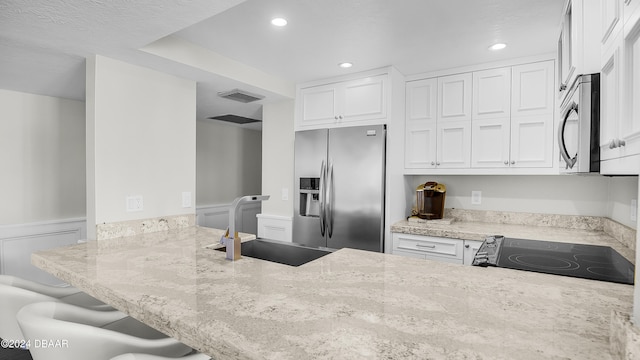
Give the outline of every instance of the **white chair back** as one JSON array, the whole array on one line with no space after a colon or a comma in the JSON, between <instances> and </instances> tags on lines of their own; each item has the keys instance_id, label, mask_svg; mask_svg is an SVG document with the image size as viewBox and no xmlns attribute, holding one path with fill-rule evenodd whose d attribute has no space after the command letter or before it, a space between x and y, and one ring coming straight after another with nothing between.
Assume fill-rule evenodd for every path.
<instances>
[{"instance_id":1,"label":"white chair back","mask_svg":"<svg viewBox=\"0 0 640 360\"><path fill-rule=\"evenodd\" d=\"M45 302L31 304L24 307L17 313L17 320L26 340L31 343L29 349L34 360L73 360L77 359L108 360L116 356L127 353L143 353L173 357L178 357L191 353L192 349L174 339L168 337L118 311L99 311L88 309L59 302Z\"/></svg>"}]
</instances>

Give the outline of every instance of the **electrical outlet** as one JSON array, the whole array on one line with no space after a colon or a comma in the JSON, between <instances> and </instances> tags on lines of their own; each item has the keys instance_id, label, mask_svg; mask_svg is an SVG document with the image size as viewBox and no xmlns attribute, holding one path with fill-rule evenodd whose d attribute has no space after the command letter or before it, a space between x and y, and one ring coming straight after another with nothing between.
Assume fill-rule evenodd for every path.
<instances>
[{"instance_id":1,"label":"electrical outlet","mask_svg":"<svg viewBox=\"0 0 640 360\"><path fill-rule=\"evenodd\" d=\"M637 220L637 214L638 206L637 201L638 200L635 199L631 200L630 213L630 220L635 221Z\"/></svg>"},{"instance_id":2,"label":"electrical outlet","mask_svg":"<svg viewBox=\"0 0 640 360\"><path fill-rule=\"evenodd\" d=\"M182 192L182 207L185 208L190 208L192 205L192 199L191 192Z\"/></svg>"},{"instance_id":3,"label":"electrical outlet","mask_svg":"<svg viewBox=\"0 0 640 360\"><path fill-rule=\"evenodd\" d=\"M480 205L482 201L482 192L480 191L472 191L471 196L471 204L474 205Z\"/></svg>"},{"instance_id":4,"label":"electrical outlet","mask_svg":"<svg viewBox=\"0 0 640 360\"><path fill-rule=\"evenodd\" d=\"M137 195L133 196L127 196L126 199L126 210L127 212L131 212L142 211L143 209L143 197L140 195Z\"/></svg>"}]
</instances>

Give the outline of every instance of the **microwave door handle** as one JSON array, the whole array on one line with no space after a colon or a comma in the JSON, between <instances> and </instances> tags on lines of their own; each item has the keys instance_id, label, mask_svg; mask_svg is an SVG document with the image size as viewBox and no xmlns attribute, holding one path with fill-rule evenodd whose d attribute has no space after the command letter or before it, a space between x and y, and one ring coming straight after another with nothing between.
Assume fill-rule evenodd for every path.
<instances>
[{"instance_id":1,"label":"microwave door handle","mask_svg":"<svg viewBox=\"0 0 640 360\"><path fill-rule=\"evenodd\" d=\"M577 113L578 111L577 104L573 103L568 109L563 119L560 124L558 132L558 138L560 153L566 164L566 169L573 168L573 167L577 159L571 159L571 158L567 151L564 136L565 127L568 119L574 109Z\"/></svg>"},{"instance_id":2,"label":"microwave door handle","mask_svg":"<svg viewBox=\"0 0 640 360\"><path fill-rule=\"evenodd\" d=\"M320 226L321 234L324 238L325 234L326 221L325 214L325 203L326 199L325 198L326 174L326 170L325 161L323 160L321 164L320 177L319 191L320 211Z\"/></svg>"}]
</instances>

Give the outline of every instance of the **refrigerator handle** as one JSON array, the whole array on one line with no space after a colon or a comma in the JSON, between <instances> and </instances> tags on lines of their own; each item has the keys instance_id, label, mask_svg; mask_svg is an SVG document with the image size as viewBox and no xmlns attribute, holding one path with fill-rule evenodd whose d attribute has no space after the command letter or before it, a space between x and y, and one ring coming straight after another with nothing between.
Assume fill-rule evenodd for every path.
<instances>
[{"instance_id":1,"label":"refrigerator handle","mask_svg":"<svg viewBox=\"0 0 640 360\"><path fill-rule=\"evenodd\" d=\"M320 177L319 192L320 210L319 214L320 218L320 224L321 236L325 236L326 219L325 214L325 190L326 170L325 161L323 160L321 164Z\"/></svg>"},{"instance_id":2,"label":"refrigerator handle","mask_svg":"<svg viewBox=\"0 0 640 360\"><path fill-rule=\"evenodd\" d=\"M327 190L327 197L326 202L328 217L325 221L327 223L327 227L328 237L331 238L333 231L333 197L334 187L333 166L332 162L329 166L328 176L327 183L328 181Z\"/></svg>"}]
</instances>

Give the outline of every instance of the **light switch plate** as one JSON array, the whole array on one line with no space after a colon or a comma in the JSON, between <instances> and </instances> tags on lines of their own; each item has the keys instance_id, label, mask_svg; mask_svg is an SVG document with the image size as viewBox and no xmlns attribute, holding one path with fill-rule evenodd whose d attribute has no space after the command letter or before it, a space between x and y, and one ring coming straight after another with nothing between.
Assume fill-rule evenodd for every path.
<instances>
[{"instance_id":1,"label":"light switch plate","mask_svg":"<svg viewBox=\"0 0 640 360\"><path fill-rule=\"evenodd\" d=\"M482 192L480 191L472 191L471 196L471 204L474 205L480 205L482 201Z\"/></svg>"},{"instance_id":2,"label":"light switch plate","mask_svg":"<svg viewBox=\"0 0 640 360\"><path fill-rule=\"evenodd\" d=\"M283 201L287 201L289 196L289 193L288 188L282 188L281 193L281 197Z\"/></svg>"},{"instance_id":3,"label":"light switch plate","mask_svg":"<svg viewBox=\"0 0 640 360\"><path fill-rule=\"evenodd\" d=\"M635 199L631 200L630 213L630 220L635 221L637 220L637 214L638 206L637 201L638 200Z\"/></svg>"},{"instance_id":4,"label":"light switch plate","mask_svg":"<svg viewBox=\"0 0 640 360\"><path fill-rule=\"evenodd\" d=\"M182 207L185 208L190 208L192 205L192 199L191 192L182 192Z\"/></svg>"},{"instance_id":5,"label":"light switch plate","mask_svg":"<svg viewBox=\"0 0 640 360\"><path fill-rule=\"evenodd\" d=\"M127 212L131 212L142 211L143 209L143 199L142 195L135 195L131 196L127 196L126 199L126 210Z\"/></svg>"}]
</instances>

